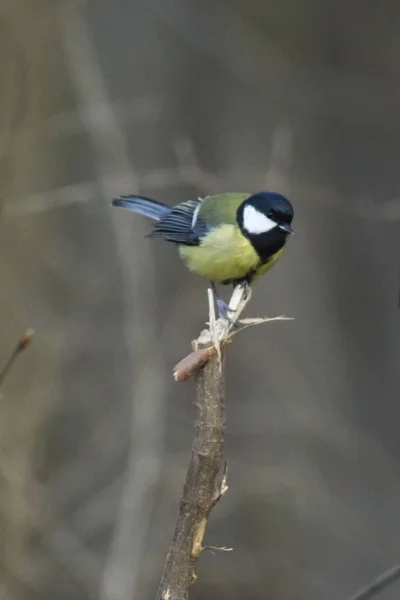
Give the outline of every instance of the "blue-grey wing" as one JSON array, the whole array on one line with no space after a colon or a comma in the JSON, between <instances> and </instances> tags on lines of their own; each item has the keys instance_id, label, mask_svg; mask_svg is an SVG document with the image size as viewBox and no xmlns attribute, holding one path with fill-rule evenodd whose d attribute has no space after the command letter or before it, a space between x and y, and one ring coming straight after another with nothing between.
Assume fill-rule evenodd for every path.
<instances>
[{"instance_id":1,"label":"blue-grey wing","mask_svg":"<svg viewBox=\"0 0 400 600\"><path fill-rule=\"evenodd\" d=\"M166 240L180 244L194 246L199 245L202 237L206 235L209 230L209 226L204 219L198 217L198 212L203 200L201 197L195 200L188 200L173 207L168 215L158 221L155 225L152 231L147 237L159 236Z\"/></svg>"}]
</instances>

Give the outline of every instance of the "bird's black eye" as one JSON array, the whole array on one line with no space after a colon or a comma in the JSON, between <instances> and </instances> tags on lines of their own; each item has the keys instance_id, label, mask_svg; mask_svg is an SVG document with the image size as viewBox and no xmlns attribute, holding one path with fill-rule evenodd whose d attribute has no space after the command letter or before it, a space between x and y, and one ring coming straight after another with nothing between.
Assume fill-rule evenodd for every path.
<instances>
[{"instance_id":1,"label":"bird's black eye","mask_svg":"<svg viewBox=\"0 0 400 600\"><path fill-rule=\"evenodd\" d=\"M272 211L270 211L267 213L267 217L271 219L274 218L274 215Z\"/></svg>"}]
</instances>

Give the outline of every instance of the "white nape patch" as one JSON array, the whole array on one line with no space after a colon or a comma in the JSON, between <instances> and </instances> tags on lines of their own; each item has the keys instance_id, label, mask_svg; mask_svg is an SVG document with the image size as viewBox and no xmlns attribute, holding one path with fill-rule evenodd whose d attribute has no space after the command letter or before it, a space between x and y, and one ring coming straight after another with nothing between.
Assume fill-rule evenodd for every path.
<instances>
[{"instance_id":1,"label":"white nape patch","mask_svg":"<svg viewBox=\"0 0 400 600\"><path fill-rule=\"evenodd\" d=\"M264 214L260 212L251 205L246 205L244 209L243 216L243 226L246 231L250 234L260 234L265 233L277 226L277 223L269 218Z\"/></svg>"}]
</instances>

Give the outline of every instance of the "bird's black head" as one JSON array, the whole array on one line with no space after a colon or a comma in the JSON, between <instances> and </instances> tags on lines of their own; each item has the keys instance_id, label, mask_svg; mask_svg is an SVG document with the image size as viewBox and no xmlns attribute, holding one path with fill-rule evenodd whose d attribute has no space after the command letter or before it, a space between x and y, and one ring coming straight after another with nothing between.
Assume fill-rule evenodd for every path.
<instances>
[{"instance_id":1,"label":"bird's black head","mask_svg":"<svg viewBox=\"0 0 400 600\"><path fill-rule=\"evenodd\" d=\"M279 250L282 248L286 241L287 235L292 233L291 223L293 218L293 209L291 203L283 196L277 193L269 192L261 192L248 197L239 207L237 213L237 221L243 235L248 238L251 243L263 262L265 262Z\"/></svg>"}]
</instances>

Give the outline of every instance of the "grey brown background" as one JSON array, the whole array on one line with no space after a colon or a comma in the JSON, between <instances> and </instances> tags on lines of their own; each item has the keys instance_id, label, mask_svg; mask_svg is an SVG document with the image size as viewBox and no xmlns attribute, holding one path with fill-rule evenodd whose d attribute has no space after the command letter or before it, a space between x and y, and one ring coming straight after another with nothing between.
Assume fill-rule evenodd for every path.
<instances>
[{"instance_id":1,"label":"grey brown background","mask_svg":"<svg viewBox=\"0 0 400 600\"><path fill-rule=\"evenodd\" d=\"M287 194L296 206L295 234L277 268L257 285L249 314L292 315L295 321L268 325L244 332L229 351L227 455L231 490L213 514L207 536L208 544L234 546L234 553L203 554L193 599L339 600L400 559L399 410L399 295L400 13L397 1L378 3L332 1L156 0L63 0L3 0L0 9L0 358L4 362L20 333L29 325L37 330L35 342L14 369L3 388L0 409L0 595L2 599L119 600L153 598L173 525L190 447L193 385L174 385L170 372L202 325L206 315L204 282L184 271L172 247L143 240L149 224L126 213L111 210L107 200L116 194L136 191L172 202L215 191L275 188ZM398 599L400 586L381 595L382 600Z\"/></svg>"}]
</instances>

